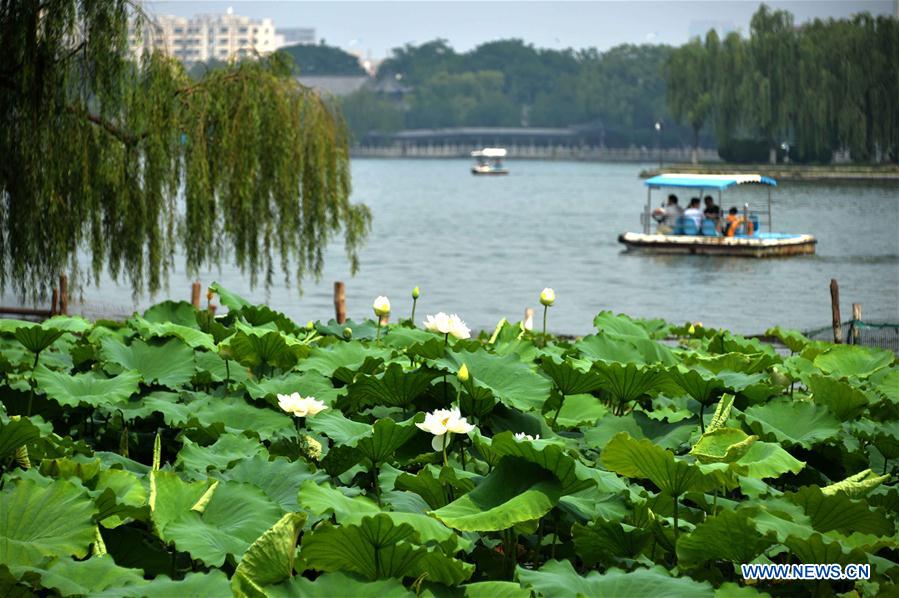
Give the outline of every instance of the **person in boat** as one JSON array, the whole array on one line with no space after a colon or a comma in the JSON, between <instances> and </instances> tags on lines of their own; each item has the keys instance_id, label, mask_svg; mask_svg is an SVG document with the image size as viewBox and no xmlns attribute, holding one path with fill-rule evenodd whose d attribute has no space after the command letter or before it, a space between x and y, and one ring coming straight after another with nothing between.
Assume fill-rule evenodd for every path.
<instances>
[{"instance_id":1,"label":"person in boat","mask_svg":"<svg viewBox=\"0 0 899 598\"><path fill-rule=\"evenodd\" d=\"M732 237L736 235L741 226L745 228L745 234L750 237L753 233L753 222L750 220L747 221L744 217L740 215L737 207L731 207L726 218L724 234L728 237Z\"/></svg>"},{"instance_id":2,"label":"person in boat","mask_svg":"<svg viewBox=\"0 0 899 598\"><path fill-rule=\"evenodd\" d=\"M721 211L720 206L716 205L712 196L708 195L704 198L705 207L704 212L704 217L713 220L716 224L716 226L720 226Z\"/></svg>"},{"instance_id":3,"label":"person in boat","mask_svg":"<svg viewBox=\"0 0 899 598\"><path fill-rule=\"evenodd\" d=\"M658 222L657 233L662 234L668 234L672 233L677 225L678 219L683 215L683 211L678 204L678 197L671 193L668 197L666 206L658 208L653 212L653 218Z\"/></svg>"},{"instance_id":4,"label":"person in boat","mask_svg":"<svg viewBox=\"0 0 899 598\"><path fill-rule=\"evenodd\" d=\"M703 213L700 209L700 199L697 197L692 197L689 206L684 212L684 217L693 220L696 226L697 232L700 228L703 217Z\"/></svg>"}]
</instances>

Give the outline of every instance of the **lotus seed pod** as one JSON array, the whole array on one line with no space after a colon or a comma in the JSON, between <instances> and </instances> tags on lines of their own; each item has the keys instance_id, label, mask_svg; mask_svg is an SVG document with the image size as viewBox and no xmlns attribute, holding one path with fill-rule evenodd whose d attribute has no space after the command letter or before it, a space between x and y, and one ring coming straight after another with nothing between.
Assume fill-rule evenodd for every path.
<instances>
[{"instance_id":1,"label":"lotus seed pod","mask_svg":"<svg viewBox=\"0 0 899 598\"><path fill-rule=\"evenodd\" d=\"M417 300L420 296L420 290L418 286L415 286L412 290L412 298Z\"/></svg>"},{"instance_id":2,"label":"lotus seed pod","mask_svg":"<svg viewBox=\"0 0 899 598\"><path fill-rule=\"evenodd\" d=\"M348 327L347 327L343 329L343 335L344 339L349 340L352 338L352 329Z\"/></svg>"}]
</instances>

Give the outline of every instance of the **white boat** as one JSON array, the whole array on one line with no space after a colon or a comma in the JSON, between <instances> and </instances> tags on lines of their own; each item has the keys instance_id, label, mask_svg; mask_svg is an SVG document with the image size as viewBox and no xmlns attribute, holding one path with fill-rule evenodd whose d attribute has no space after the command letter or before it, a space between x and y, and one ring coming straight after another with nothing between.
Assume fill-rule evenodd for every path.
<instances>
[{"instance_id":1,"label":"white boat","mask_svg":"<svg viewBox=\"0 0 899 598\"><path fill-rule=\"evenodd\" d=\"M508 175L509 171L503 165L502 160L507 154L506 148L484 148L484 149L471 152L471 157L475 159L475 163L470 170L473 175Z\"/></svg>"},{"instance_id":2,"label":"white boat","mask_svg":"<svg viewBox=\"0 0 899 598\"><path fill-rule=\"evenodd\" d=\"M814 254L817 241L813 235L798 233L776 233L772 231L771 189L777 185L774 179L756 174L709 175L691 174L661 174L646 180L647 198L642 217L643 232L627 232L620 235L618 240L630 251L669 254L698 254L755 257L771 257ZM721 200L722 191L733 186L746 184L768 186L767 206L754 209L747 203L735 213L732 224L721 219L721 224L728 224L733 227L725 233L717 222L704 218L698 227L692 219L681 216L664 227L657 213L664 213L664 207L652 212L652 190L667 188L694 191L701 197L707 193L717 191L720 217L725 215ZM654 218L659 222L656 232L651 232L651 224ZM767 232L760 231L762 223L767 225Z\"/></svg>"}]
</instances>

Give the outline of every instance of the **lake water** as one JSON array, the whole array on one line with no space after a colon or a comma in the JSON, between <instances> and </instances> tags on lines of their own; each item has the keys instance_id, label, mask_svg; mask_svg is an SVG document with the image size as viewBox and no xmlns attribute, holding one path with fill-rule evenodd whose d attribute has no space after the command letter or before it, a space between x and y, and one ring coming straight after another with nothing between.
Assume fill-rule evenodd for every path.
<instances>
[{"instance_id":1,"label":"lake water","mask_svg":"<svg viewBox=\"0 0 899 598\"><path fill-rule=\"evenodd\" d=\"M616 237L625 230L640 231L639 216L647 194L637 172L650 165L511 160L509 177L472 177L466 160L392 160L358 159L353 161L353 201L367 203L374 216L372 233L361 255L361 271L352 278L340 242L329 248L322 280L305 282L303 296L283 285L253 290L235 267L201 274L204 285L214 281L257 302L266 302L299 321L333 318L332 285L335 280L346 281L348 317L357 319L371 316L371 301L378 295L388 295L396 317L409 317L411 287L422 287L416 319L437 311L456 312L474 329L492 328L501 317L519 321L526 306L540 308L537 295L546 285L555 289L558 298L549 315L549 329L561 333L583 334L591 331L593 315L604 309L640 317L660 317L674 322L695 321L744 333L758 333L775 324L802 329L824 327L830 322L829 279L839 280L844 319L849 319L851 302L862 303L864 319L899 322L899 185L783 183L774 190L774 223L776 232L806 232L818 237L817 255L775 259L692 256L651 256L624 253ZM90 286L84 292L88 305L99 300L128 310L154 302L146 297L133 304L130 289L105 281L99 289ZM741 188L724 192L724 209L747 201L764 202L765 189ZM177 273L171 277L169 297L189 299L190 279ZM654 205L663 197L656 191Z\"/></svg>"}]
</instances>

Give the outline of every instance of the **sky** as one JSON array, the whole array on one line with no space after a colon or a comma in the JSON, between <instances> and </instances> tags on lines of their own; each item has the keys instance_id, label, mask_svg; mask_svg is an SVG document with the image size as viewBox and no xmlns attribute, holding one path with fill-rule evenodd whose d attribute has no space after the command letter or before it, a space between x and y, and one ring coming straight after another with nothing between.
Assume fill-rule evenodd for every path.
<instances>
[{"instance_id":1,"label":"sky","mask_svg":"<svg viewBox=\"0 0 899 598\"><path fill-rule=\"evenodd\" d=\"M712 28L748 32L749 22L760 3L745 1L571 1L565 2L523 1L360 1L334 0L328 1L268 0L246 1L145 0L144 5L152 13L190 17L199 13L222 13L232 6L235 14L257 18L272 17L276 28L314 27L317 38L333 45L377 59L389 56L391 49L409 43L417 45L437 38L446 39L458 52L467 51L481 43L498 39L519 38L540 47L559 49L593 47L604 50L622 43L660 43L680 45L697 33ZM866 1L768 1L769 6L793 12L797 24L815 18L843 18L864 10L874 14L894 14L897 0L870 0Z\"/></svg>"}]
</instances>

